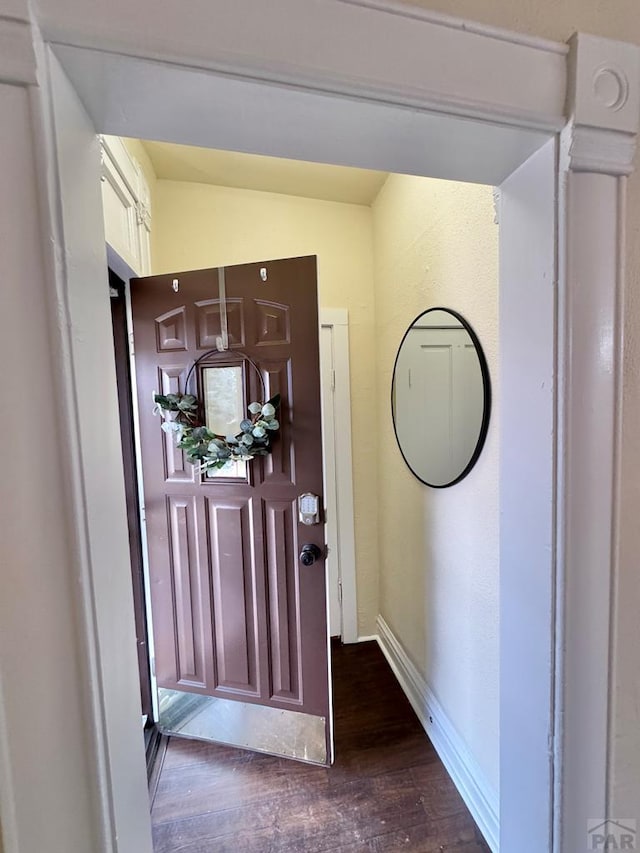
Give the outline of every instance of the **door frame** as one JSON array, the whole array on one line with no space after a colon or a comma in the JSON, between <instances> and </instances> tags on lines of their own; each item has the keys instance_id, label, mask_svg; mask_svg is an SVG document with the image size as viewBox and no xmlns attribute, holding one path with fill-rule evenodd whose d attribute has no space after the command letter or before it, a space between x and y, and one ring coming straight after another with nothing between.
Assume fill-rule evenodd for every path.
<instances>
[{"instance_id":1,"label":"door frame","mask_svg":"<svg viewBox=\"0 0 640 853\"><path fill-rule=\"evenodd\" d=\"M559 161L553 175L558 191L557 217L549 223L558 257L558 324L551 330L558 383L555 391L556 434L547 437L549 455L555 461L547 566L553 571L552 600L545 602L552 669L529 674L548 697L550 785L533 788L534 802L521 804L519 846L502 834L503 850L579 850L587 817L606 816L611 803L611 762L615 757L610 743L611 588L615 558L620 288L623 277L625 176L631 172L638 118L638 48L584 35L563 46L436 15L385 0L335 0L325 5L284 1L277 10L260 8L265 4L246 2L241 10L218 4L216 27L189 18L187 32L210 40L205 48L173 31L179 57L162 48L167 22L150 14L143 37L122 1L79 20L71 3L52 21L43 16L44 38L78 46L53 48L36 37L40 89L35 87L34 38L28 22L11 17L2 28L14 47L0 79L31 88L34 130L21 118L10 131L17 139L36 141L45 197L44 277L56 294L52 313L53 364L61 390L58 415L68 434L78 439L61 447L61 461L68 475L73 576L81 578L74 604L81 631L69 657L78 657L86 676L64 700L85 710L89 788L95 813L68 815L99 834L99 850L150 852L144 759L131 698L136 695L133 619L125 582L127 573L124 493L114 408L102 405L106 395L115 401L114 364L90 359L109 352L105 261L99 200L99 157L95 131L162 138L162 120L183 121L190 99L158 111L154 97L174 97L189 75L188 90L198 102L204 90L232 109L241 82L249 98L242 101L263 153L278 153L280 123L260 118L248 89L260 80L260 92L318 107L312 118L329 116L344 133L322 135L326 161L381 165L390 122L407 171L499 183L491 177L500 165L511 172L561 129ZM5 768L14 793L1 795L2 824L15 830L8 834L8 853L27 819L14 803L29 800L15 760ZM21 743L21 719L9 702L11 661L2 658L4 736L16 751ZM290 142L303 160L313 150L312 121ZM171 140L197 144L196 122L187 121ZM144 91L128 89L132 62L141 83L146 68L154 85ZM83 73L106 71L99 95L88 93ZM446 145L425 149L426 139L456 138L458 163ZM139 44L155 45L154 61L133 58ZM245 135L251 131L238 117L220 129ZM63 762L51 768L53 790L67 769ZM585 477L606 485L594 495ZM601 618L595 631L589 617L598 609ZM582 755L589 753L590 773L584 773ZM375 144L364 145L359 123ZM126 570L113 573L114 554ZM586 626L589 667L583 665ZM526 777L526 762L510 771ZM503 791L516 777L502 778Z\"/></svg>"},{"instance_id":2,"label":"door frame","mask_svg":"<svg viewBox=\"0 0 640 853\"><path fill-rule=\"evenodd\" d=\"M133 388L131 375L128 282L110 264L108 269L110 290L113 324L115 365L118 378L118 387L125 482L127 489L127 508L131 558L132 583L143 718L147 722L153 723L156 719L151 676L151 659L148 640L150 631L147 616L148 589L146 579L142 524L139 499L136 429L133 406Z\"/></svg>"},{"instance_id":3,"label":"door frame","mask_svg":"<svg viewBox=\"0 0 640 853\"><path fill-rule=\"evenodd\" d=\"M336 534L341 584L341 635L343 643L359 642L357 610L357 593L353 480L351 412L351 394L348 308L320 308L320 326L332 330L334 380L333 378L333 409L328 419L323 412L323 431L329 428L333 430L335 445L335 476L332 483L326 482L336 496L337 514Z\"/></svg>"}]
</instances>

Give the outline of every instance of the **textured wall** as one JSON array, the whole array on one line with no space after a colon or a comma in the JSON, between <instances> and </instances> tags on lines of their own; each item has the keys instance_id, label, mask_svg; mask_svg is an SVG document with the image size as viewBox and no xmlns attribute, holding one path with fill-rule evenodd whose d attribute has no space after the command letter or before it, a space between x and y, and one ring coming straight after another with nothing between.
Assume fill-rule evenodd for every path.
<instances>
[{"instance_id":1,"label":"textured wall","mask_svg":"<svg viewBox=\"0 0 640 853\"><path fill-rule=\"evenodd\" d=\"M618 555L618 566L614 586L614 673L612 697L612 815L640 817L640 669L638 650L640 646L640 575L637 568L637 556L640 551L640 526L637 522L640 503L640 391L640 289L637 285L640 275L640 172L636 157L636 170L629 180L624 327L624 361L622 381L623 409ZM640 44L640 11L636 0L497 0L412 0L415 5L517 31L565 42L575 30Z\"/></svg>"},{"instance_id":2,"label":"textured wall","mask_svg":"<svg viewBox=\"0 0 640 853\"><path fill-rule=\"evenodd\" d=\"M360 634L373 634L377 614L376 479L376 451L375 432L369 424L375 405L375 367L371 211L370 207L192 183L158 180L154 215L153 268L155 273L233 264L264 259L314 254L318 256L319 295L321 307L345 307L349 310L352 410L356 555L358 591L358 618Z\"/></svg>"},{"instance_id":3,"label":"textured wall","mask_svg":"<svg viewBox=\"0 0 640 853\"><path fill-rule=\"evenodd\" d=\"M373 205L378 374L380 599L380 611L416 664L496 792L499 782L499 665L498 416L498 316L497 293L498 229L494 222L492 189L488 187L391 175ZM418 314L434 305L457 309L476 330L485 351L494 389L494 405L486 445L476 466L466 479L450 489L432 490L415 479L402 460L394 436L389 400L394 359L404 331Z\"/></svg>"}]
</instances>

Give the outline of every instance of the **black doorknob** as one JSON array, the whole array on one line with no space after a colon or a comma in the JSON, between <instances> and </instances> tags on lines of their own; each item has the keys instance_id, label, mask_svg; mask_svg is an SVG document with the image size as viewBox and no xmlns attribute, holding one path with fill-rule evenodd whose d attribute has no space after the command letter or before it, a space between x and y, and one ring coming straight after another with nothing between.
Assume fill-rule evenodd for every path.
<instances>
[{"instance_id":1,"label":"black doorknob","mask_svg":"<svg viewBox=\"0 0 640 853\"><path fill-rule=\"evenodd\" d=\"M304 544L300 554L300 561L305 566L312 566L316 561L322 557L322 550L315 544Z\"/></svg>"}]
</instances>

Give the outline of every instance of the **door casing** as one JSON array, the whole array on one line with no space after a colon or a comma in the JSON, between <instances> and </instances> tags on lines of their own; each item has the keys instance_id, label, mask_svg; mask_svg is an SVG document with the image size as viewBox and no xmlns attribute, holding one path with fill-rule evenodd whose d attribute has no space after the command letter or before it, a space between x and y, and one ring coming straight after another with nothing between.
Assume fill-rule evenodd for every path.
<instances>
[{"instance_id":1,"label":"door casing","mask_svg":"<svg viewBox=\"0 0 640 853\"><path fill-rule=\"evenodd\" d=\"M533 851L543 849L551 833L552 797L552 774L548 756L548 744L553 735L552 687L553 675L550 666L555 635L551 583L555 554L547 551L543 569L533 581L536 586L543 584L540 600L541 607L535 618L536 633L542 644L531 647L526 637L517 638L512 635L509 642L501 652L501 679L516 679L516 673L509 674L507 664L516 667L519 678L522 666L538 672L541 677L530 682L527 697L529 703L540 709L535 738L531 738L524 747L517 735L517 725L507 728L511 715L518 716L521 712L520 697L513 697L516 701L511 708L501 707L502 731L510 731L516 742L510 745L502 741L501 750L506 754L519 753L521 760L520 770L513 764L508 765L510 773L518 776L525 766L530 780L529 792L536 792L527 809L531 816L526 822L528 835ZM538 519L540 525L530 525L527 534L530 550L535 552L539 542L553 540L554 510L552 478L556 436L549 426L553 421L553 397L549 396L544 409L539 409L530 424L529 439L533 444L529 449L529 458L538 460L537 468L543 479L535 493L535 499L540 501ZM532 346L532 360L538 385L553 390L553 305L549 292L533 289L529 295L535 299L537 295L542 301L540 313L544 323L539 343L544 345L539 349ZM66 47L57 49L50 57L52 72L59 55L63 57L62 65L54 75L54 89L65 90L67 101L78 97L71 87L67 75L71 69L75 84L79 85L77 75L83 81L111 79L111 71L104 67L104 57L99 57L100 70L77 66L78 53ZM521 155L527 163L533 151L550 142L553 147L553 134L518 130L516 134ZM481 165L479 179L501 181L513 164L506 165L495 152ZM510 384L511 408L522 410L530 409L525 399L528 393L522 382ZM513 468L509 476L513 477L515 493L520 489L520 499L511 501L512 512L519 506L525 506L530 495L526 485ZM554 197L552 192L546 197L549 204L544 216L550 242L554 242L553 228L555 220ZM291 116L286 118L291 105L279 101L280 89L273 89L274 110L285 112L280 118L283 127L290 126ZM78 153L71 155L70 148L63 156L74 173L72 194L78 191ZM395 171L405 171L405 162L400 151L397 159L393 157L375 165ZM136 126L129 122L127 132L146 138L157 134L146 129L143 122ZM547 156L545 160L545 172L551 186L555 185L554 156ZM518 820L522 827L524 800L503 804L504 811L518 809ZM554 253L549 254L547 242L543 258L551 280L553 276ZM220 95L221 80L215 73L211 78L217 91L211 93L210 103ZM281 154L286 157L294 154L285 136L281 141ZM92 128L99 131L120 134L123 128L110 125ZM195 83L188 72L181 82L186 88L182 99ZM81 103L91 102L91 85L82 89ZM158 88L157 67L145 67L144 71L154 75L153 89ZM174 132L173 141L187 141L180 134L182 128L174 127L173 131L167 130L164 134ZM234 103L239 93L225 91L224 103ZM508 128L506 146L511 150L514 143L514 129ZM140 73L140 66L136 63L132 79L127 81L126 89L131 87ZM503 791L517 791L518 784L505 780ZM341 121L341 99L335 99L338 110L335 122ZM87 129L96 119L85 113L84 122ZM313 145L318 146L315 158L322 159L320 142L316 140ZM87 229L86 202L83 206L85 213L82 224L83 230ZM69 203L69 209L80 210L79 202ZM209 136L210 144L215 147L218 143L215 136ZM502 391L502 406L508 405L507 395ZM310 94L310 109L315 106L315 96ZM514 616L511 622L517 625L520 617ZM525 338L525 329L521 327L520 339ZM541 813L547 816L545 822L538 819ZM254 143L260 151L260 141L254 138ZM130 745L127 761L135 747ZM502 608L509 608L509 602L502 602ZM125 97L125 92L118 91L117 97ZM332 129L328 127L324 131L325 137ZM72 229L67 227L64 232L69 235ZM507 567L503 565L500 570L503 575ZM431 171L425 162L424 172ZM70 123L66 118L63 124L68 127ZM527 277L522 277L521 282L530 281ZM91 239L85 232L83 240ZM165 104L165 114L171 115ZM236 147L248 147L246 142ZM525 525L520 525L519 530L526 530ZM317 124L312 130L318 134ZM83 50L82 60L88 55ZM254 129L258 134L259 122ZM503 315L502 324L508 323ZM516 573L516 566L509 568ZM229 84L235 88L235 80ZM120 794L116 791L116 803ZM524 322L520 315L518 323ZM533 371L529 378L533 381ZM85 138L83 146L89 141ZM527 323L526 332L530 331Z\"/></svg>"},{"instance_id":2,"label":"door casing","mask_svg":"<svg viewBox=\"0 0 640 853\"><path fill-rule=\"evenodd\" d=\"M107 307L105 283L105 263L99 199L96 131L162 138L193 144L194 127L181 112L180 95L194 92L186 65L201 66L183 45L182 67L165 62L148 63L138 59L131 60L142 80L146 72L163 98L169 94L176 99L176 112L166 108L161 111L137 89L128 91L127 54L134 51L129 39L113 31L108 46L120 45L121 54L111 56L113 73L105 75L100 93L83 92L84 106L77 93L84 87L82 62L101 67L106 55L98 49L107 42L100 34L79 34L63 16L55 32L55 39L84 45L80 64L66 63L72 84L47 46L40 47L39 62L44 89L41 101L34 99L34 110L40 124L36 132L47 193L47 221L59 251L55 258L49 245L45 251L50 274L55 284L61 322L52 321L54 338L57 342L56 366L64 392L60 404L60 419L78 439L76 454L63 456L71 481L71 516L76 548L76 569L83 580L76 605L84 636L76 651L82 658L88 676L80 689L81 702L91 708L97 722L90 747L90 786L97 804L101 833L101 850L150 851L142 750L138 748L132 702L135 695L135 667L132 612L127 603L126 572L114 576L111 571L113 551L121 558L126 554L126 531L123 488L115 417L115 382L113 364L106 355L109 344ZM378 65L374 74L364 54L354 54L350 82L311 65L298 57L305 70L304 80L297 67L289 82L298 86L296 92L308 105L319 97L338 127L351 125L344 107L356 121L363 121L361 106L365 113L363 125L370 132L382 112L393 121L398 141L410 136L417 143L409 152L410 161L421 164L413 171L442 174L442 162L429 162L430 155L420 143L420 110L438 110L437 121L430 128L446 136L460 132L477 141L489 130L495 143L488 159L518 166L564 123L566 61L564 47L476 26L456 26L456 22L400 9L394 4L375 3L380 9L374 13L365 1L358 6L337 2L320 13L334 31L348 32L356 45L363 28L374 32L379 20L371 16L391 14L400 21L398 27L421 33L421 55L434 59L440 69L430 79L433 87L427 95L422 81L427 78L418 72L413 89L411 74L421 70L405 68L403 32L389 37L381 54L374 52ZM590 201L586 209L560 193L559 223L553 216L550 225L553 244L562 261L560 271L561 293L559 330L552 329L553 361L559 351L560 391L558 397L561 419L560 449L571 446L574 431L578 441L562 471L554 470L554 496L562 505L560 519L568 519L569 532L588 529L600 545L610 547L613 524L611 505L612 490L586 505L570 487L579 483L571 474L589 460L587 435L599 436L598 481L612 483L615 470L616 400L615 369L619 337L612 338L616 316L615 301L604 301L602 282L603 274L615 294L624 242L624 184L616 178L631 171L628 152L611 150L611 139L597 134L585 115L584 126L590 125L588 154L568 153L561 165L563 177L570 168L579 168L584 174L576 182L580 201ZM565 739L553 739L554 725L574 698L593 697L593 691L588 689L594 678L599 685L609 683L608 631L597 631L592 643L599 655L588 673L583 673L571 650L578 636L573 627L589 617L594 599L609 613L609 571L592 570L588 557L582 590L574 591L570 584L568 601L564 584L553 584L553 601L546 600L542 621L556 654L551 671L545 670L540 676L542 695L555 694L559 701L549 703L549 732L553 746L545 745L556 769L563 763ZM607 805L607 716L602 724L602 706L607 702L605 689L604 696L597 695L595 702L575 704L579 720L572 720L575 734L569 756L571 760L577 747L596 755L598 762L604 761L605 774L595 773L580 781L579 766L572 760L565 763L563 786L556 775L554 785L534 786L535 803L521 803L524 831L520 840L536 850L561 849L560 832L570 825L583 837L582 805L562 795L575 782L603 816ZM238 42L235 63L228 58L233 55L233 44L210 48L225 59L226 71L232 69L239 75L250 71L238 58L246 49L247 27L263 38L265 25L257 10L255 21L240 11L228 13L231 20L239 16L237 31L243 38ZM260 67L252 62L251 77L261 79L262 95L268 90L275 99L284 92L282 64L265 56ZM571 564L575 543L570 536L560 542L554 534L544 545L548 546L554 579L563 579L565 568ZM349 141L332 133L332 141L320 133L321 160L365 164L348 152ZM285 44L277 55L281 57L305 48L305 38L290 40L298 23L294 12L288 23L285 12L281 16L271 13L266 29L279 27L291 42L290 52ZM96 427L91 416L107 394L113 401L99 426L98 456L90 456L86 434ZM589 298L580 306L580 314L564 292L577 268L588 285ZM491 175L491 165L482 155L483 145L479 146L480 155L465 164L465 178L498 183ZM581 368L567 375L567 368L572 363L564 346L566 329L580 335L580 356L594 356L580 359ZM219 86L233 88L234 79L201 71L194 72L206 90L209 83L211 96L220 95ZM628 127L619 114L607 124L606 115L595 127L633 135L638 131L635 118ZM613 370L601 372L596 349L604 340L612 341ZM421 108L411 112L407 134L400 131L393 105L401 112L411 100ZM304 156L303 147L279 139L279 151L264 151L289 156ZM2 822L15 827L16 819L11 798L2 797ZM467 80L458 70L473 67L472 57L493 59L486 67L479 61L474 81ZM600 411L592 393L594 384L598 402L602 402L611 415L602 429L592 413ZM614 65L617 55L610 41L596 39L600 53ZM524 128L524 138L530 142L526 151L514 145L513 126ZM581 260L595 257L602 262L596 275L578 266ZM90 485L97 461L105 475L99 490ZM601 230L590 231L590 210L603 217ZM30 86L34 78L27 56L21 84ZM553 837L549 820L553 804L561 818ZM232 121L228 124L248 140L250 127ZM157 83L158 71L173 83L170 91ZM335 53L324 62L325 70L340 62L341 56ZM556 436L547 438L549 455L555 460ZM583 90L590 89L591 70L588 61ZM581 408L580 393L585 401L591 393L592 410ZM377 168L398 169L389 155L386 165L379 161ZM349 5L351 17L346 25L339 12ZM391 68L404 68L405 79L399 81ZM373 165L370 148L364 147L361 153ZM582 75L574 67L574 83L581 83ZM104 504L111 509L109 521L104 521ZM463 116L477 123L471 128L459 118ZM13 798L27 796L27 791L15 790ZM222 26L217 35L223 39L229 36ZM516 93L511 99L505 95L505 87ZM130 682L127 694L122 693L123 682ZM91 354L101 356L104 363L96 363ZM88 27L96 23L88 16L84 16ZM443 50L452 61L441 62ZM545 74L532 74L532 64ZM102 391L100 397L91 389L98 385ZM265 126L256 121L254 134ZM636 96L637 82L629 75ZM356 149L362 140L354 133ZM396 149L396 163L404 159ZM526 775L527 768L524 762L519 771ZM64 767L56 767L56 774L64 773ZM84 105L90 109L94 119L90 119ZM5 723L11 735L11 720ZM523 107L517 109L521 93ZM591 179L597 171L601 180ZM162 132L162 120L169 124ZM276 135L279 121L273 121ZM585 417L571 419L572 413ZM611 187L619 187L618 197ZM216 144L213 138L203 144ZM261 143L267 148L273 140ZM542 837L544 844L533 844ZM556 693L556 674L560 685ZM563 849L578 849L567 844ZM133 45L139 39L134 32ZM526 219L526 209L519 214ZM503 788L510 781L503 778ZM326 94L318 97L318 89ZM602 590L604 598L596 596ZM540 826L536 840L536 825Z\"/></svg>"},{"instance_id":3,"label":"door casing","mask_svg":"<svg viewBox=\"0 0 640 853\"><path fill-rule=\"evenodd\" d=\"M149 722L154 720L150 661L148 639L147 608L141 522L138 497L138 480L133 409L133 399L130 369L130 358L129 325L127 321L127 283L109 266L110 296L112 300L112 311L116 370L118 375L118 386L125 481L127 493L128 526L130 543L132 579L142 706L142 714Z\"/></svg>"},{"instance_id":4,"label":"door casing","mask_svg":"<svg viewBox=\"0 0 640 853\"><path fill-rule=\"evenodd\" d=\"M320 308L321 335L320 340L321 353L324 343L322 329L329 330L333 353L332 410L323 414L323 430L332 430L334 435L334 453L333 478L327 470L327 454L325 446L325 463L326 495L339 495L340 499L336 503L336 523L333 537L336 542L338 565L341 584L341 635L343 643L353 643L359 640L357 612L356 563L354 517L351 411L351 400L348 310L343 308ZM323 386L327 378L323 376Z\"/></svg>"}]
</instances>

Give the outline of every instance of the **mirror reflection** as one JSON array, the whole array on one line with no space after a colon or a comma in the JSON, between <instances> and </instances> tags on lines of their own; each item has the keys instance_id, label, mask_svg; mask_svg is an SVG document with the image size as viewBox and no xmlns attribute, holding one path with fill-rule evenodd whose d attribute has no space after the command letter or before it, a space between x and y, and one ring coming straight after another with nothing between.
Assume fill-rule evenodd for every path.
<instances>
[{"instance_id":1,"label":"mirror reflection","mask_svg":"<svg viewBox=\"0 0 640 853\"><path fill-rule=\"evenodd\" d=\"M204 394L204 403L207 427L214 433L224 436L240 432L240 423L244 417L245 412L243 370L241 366L214 366L203 368L202 375ZM240 460L229 462L225 468L208 470L206 474L206 479L240 478L245 479L247 472L247 462Z\"/></svg>"},{"instance_id":2,"label":"mirror reflection","mask_svg":"<svg viewBox=\"0 0 640 853\"><path fill-rule=\"evenodd\" d=\"M405 334L397 354L392 383L392 412L397 441L405 461L415 476L427 485L438 487L453 485L469 473L481 452L488 426L490 405L490 383L485 357L475 333L458 313L449 309L435 308L424 312L414 321Z\"/></svg>"}]
</instances>

